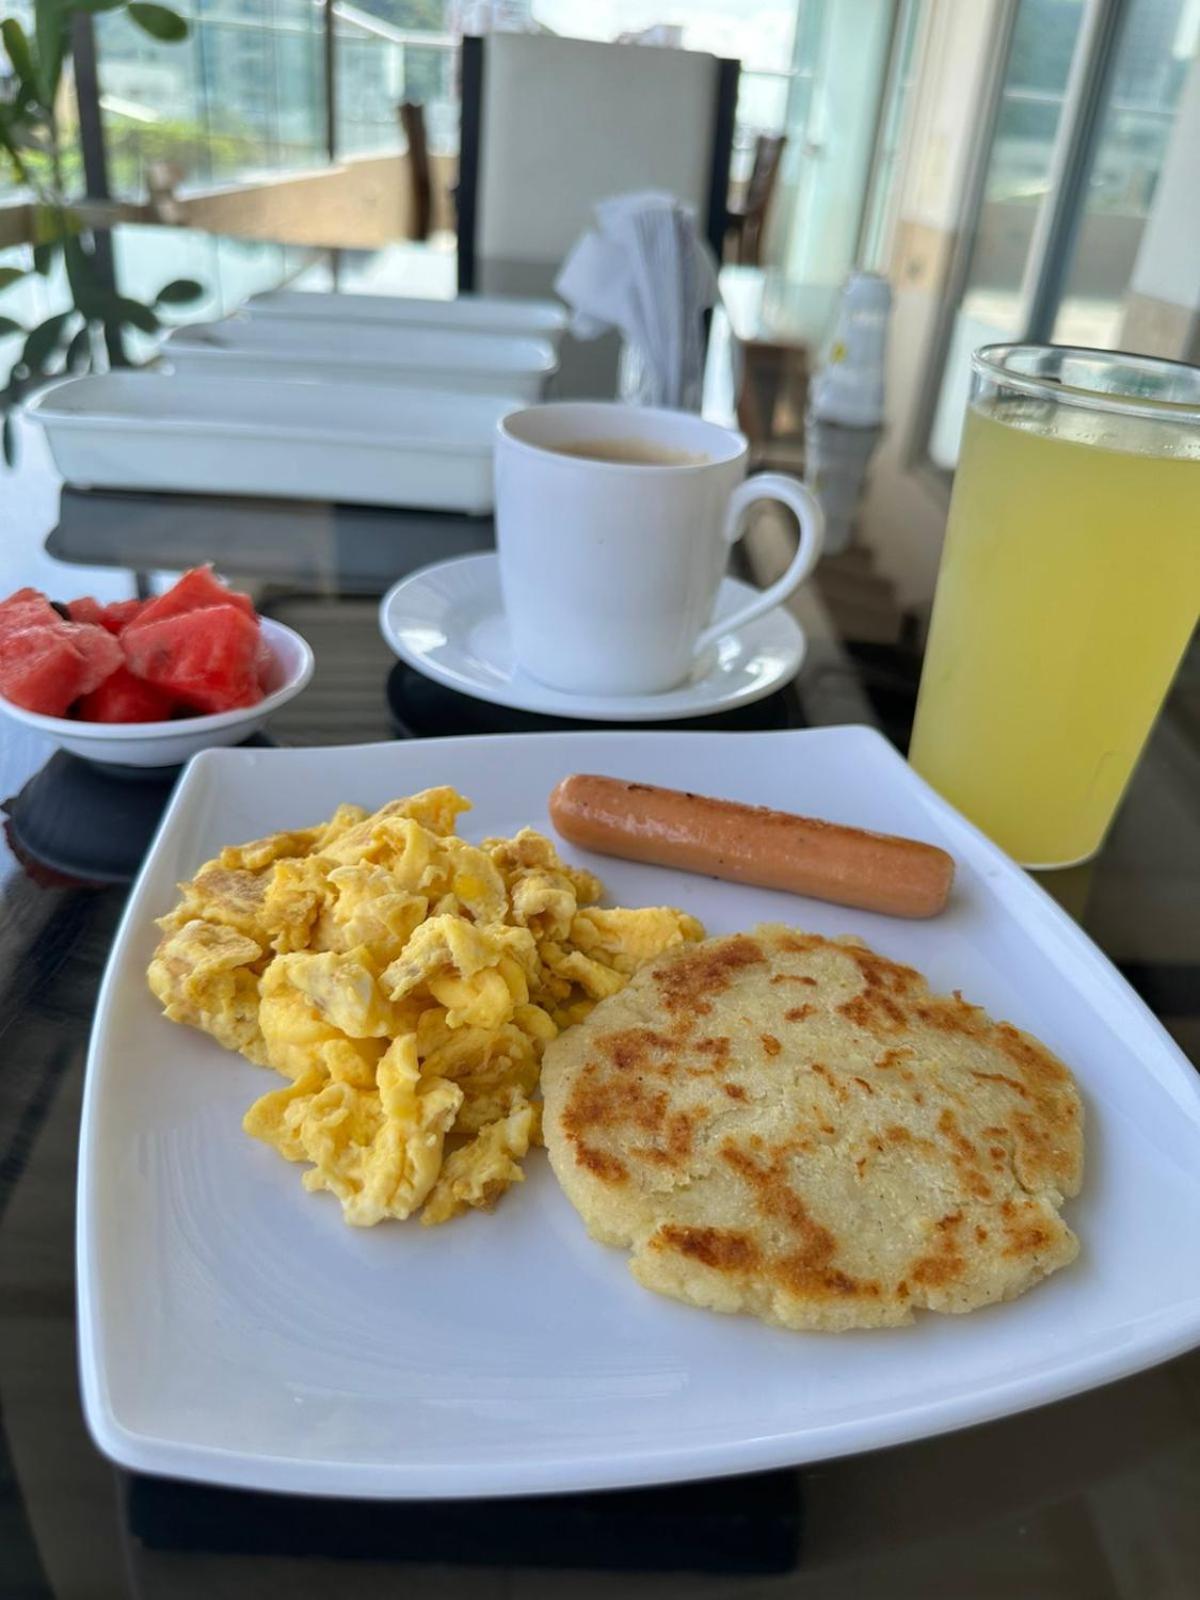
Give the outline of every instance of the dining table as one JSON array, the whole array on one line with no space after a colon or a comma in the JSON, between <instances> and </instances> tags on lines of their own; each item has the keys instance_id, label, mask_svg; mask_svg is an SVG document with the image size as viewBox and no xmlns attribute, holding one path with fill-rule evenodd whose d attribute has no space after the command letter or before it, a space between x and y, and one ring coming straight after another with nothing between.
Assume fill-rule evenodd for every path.
<instances>
[{"instance_id":1,"label":"dining table","mask_svg":"<svg viewBox=\"0 0 1200 1600\"><path fill-rule=\"evenodd\" d=\"M934 1595L1036 1600L1186 1600L1200 1592L1200 1351L1049 1406L920 1442L787 1470L615 1492L485 1500L394 1502L310 1499L153 1478L113 1466L89 1438L77 1377L75 1231L77 1150L89 1033L102 975L126 897L177 774L100 770L57 753L43 737L0 722L0 1290L0 1600L89 1597L392 1596L529 1600L566 1591L587 1596L923 1600ZM378 602L397 577L435 559L491 547L491 520L363 507L95 491L62 484L34 430L25 429L18 467L0 479L0 590L33 583L56 599L133 596L201 559L310 641L317 661L312 685L268 723L268 743L323 746L336 764L340 745L566 727L572 724L476 701L426 680L394 658L379 631ZM1194 1062L1200 1064L1200 657L1187 655L1107 841L1095 860L1039 879L1112 961ZM852 607L825 604L820 571L794 604L808 647L794 683L756 703L691 725L747 729L868 723L905 750L920 676L920 628L885 646L855 627Z\"/></svg>"}]
</instances>

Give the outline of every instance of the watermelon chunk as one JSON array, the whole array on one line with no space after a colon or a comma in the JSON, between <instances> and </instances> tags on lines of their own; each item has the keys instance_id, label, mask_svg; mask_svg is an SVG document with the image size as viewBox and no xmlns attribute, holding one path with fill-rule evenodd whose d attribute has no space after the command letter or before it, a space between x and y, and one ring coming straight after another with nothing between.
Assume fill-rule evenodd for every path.
<instances>
[{"instance_id":1,"label":"watermelon chunk","mask_svg":"<svg viewBox=\"0 0 1200 1600\"><path fill-rule=\"evenodd\" d=\"M0 657L0 692L13 704L43 715L61 716L81 691L85 670L83 658L64 632L46 627L25 629L6 638Z\"/></svg>"},{"instance_id":2,"label":"watermelon chunk","mask_svg":"<svg viewBox=\"0 0 1200 1600\"><path fill-rule=\"evenodd\" d=\"M140 599L133 598L109 603L102 607L99 619L100 625L104 627L111 633L119 636L129 624L138 617L150 602Z\"/></svg>"},{"instance_id":3,"label":"watermelon chunk","mask_svg":"<svg viewBox=\"0 0 1200 1600\"><path fill-rule=\"evenodd\" d=\"M62 622L54 612L54 623L22 628L4 635L0 652L0 694L28 710L51 716L62 716L76 698L98 687L122 662L122 650L115 640L101 628Z\"/></svg>"},{"instance_id":4,"label":"watermelon chunk","mask_svg":"<svg viewBox=\"0 0 1200 1600\"><path fill-rule=\"evenodd\" d=\"M137 619L138 626L181 614L222 605L232 605L252 619L256 616L253 603L248 595L228 588L215 577L210 564L187 571L167 592L147 602Z\"/></svg>"},{"instance_id":5,"label":"watermelon chunk","mask_svg":"<svg viewBox=\"0 0 1200 1600\"><path fill-rule=\"evenodd\" d=\"M146 613L124 631L120 642L130 671L190 707L204 713L219 712L256 704L263 697L257 678L259 631L256 618L235 604L220 604L146 620Z\"/></svg>"},{"instance_id":6,"label":"watermelon chunk","mask_svg":"<svg viewBox=\"0 0 1200 1600\"><path fill-rule=\"evenodd\" d=\"M103 608L98 601L88 595L67 602L67 608L71 621L83 624L102 625Z\"/></svg>"},{"instance_id":7,"label":"watermelon chunk","mask_svg":"<svg viewBox=\"0 0 1200 1600\"><path fill-rule=\"evenodd\" d=\"M154 685L135 676L122 664L95 689L81 698L77 707L78 716L86 720L108 723L130 723L167 720L171 717L175 704L170 695Z\"/></svg>"},{"instance_id":8,"label":"watermelon chunk","mask_svg":"<svg viewBox=\"0 0 1200 1600\"><path fill-rule=\"evenodd\" d=\"M22 588L0 603L0 641L6 638L12 633L33 626L58 626L63 619L48 602L44 594L32 588Z\"/></svg>"},{"instance_id":9,"label":"watermelon chunk","mask_svg":"<svg viewBox=\"0 0 1200 1600\"><path fill-rule=\"evenodd\" d=\"M101 604L90 596L83 596L66 603L72 622L91 624L102 627L111 634L119 635L129 623L135 619L149 602L136 598Z\"/></svg>"},{"instance_id":10,"label":"watermelon chunk","mask_svg":"<svg viewBox=\"0 0 1200 1600\"><path fill-rule=\"evenodd\" d=\"M91 625L62 624L84 662L83 682L78 692L85 695L95 689L123 664L123 653L115 638L103 628Z\"/></svg>"},{"instance_id":11,"label":"watermelon chunk","mask_svg":"<svg viewBox=\"0 0 1200 1600\"><path fill-rule=\"evenodd\" d=\"M78 696L95 687L114 667L110 657L106 662L90 643L81 647L78 638L81 629L60 625L27 628L6 636L0 656L0 693L15 704L44 715L61 716ZM93 630L110 645L116 643L101 630Z\"/></svg>"}]
</instances>

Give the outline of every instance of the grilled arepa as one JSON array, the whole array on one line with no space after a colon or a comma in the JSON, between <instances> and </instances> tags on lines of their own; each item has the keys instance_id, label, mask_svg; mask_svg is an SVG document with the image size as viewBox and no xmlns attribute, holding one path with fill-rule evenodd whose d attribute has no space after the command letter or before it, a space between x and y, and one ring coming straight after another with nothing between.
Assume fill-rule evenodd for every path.
<instances>
[{"instance_id":1,"label":"grilled arepa","mask_svg":"<svg viewBox=\"0 0 1200 1600\"><path fill-rule=\"evenodd\" d=\"M545 1137L554 1171L594 1239L632 1249L631 1270L643 1285L695 1305L756 1316L792 1329L834 1330L907 1324L918 1308L955 1314L1014 1297L1075 1257L1079 1245L1058 1210L1080 1187L1083 1160L1082 1105L1069 1070L1034 1038L961 999L933 994L922 975L849 938L834 939L768 925L668 952L546 1049L542 1074Z\"/></svg>"}]
</instances>

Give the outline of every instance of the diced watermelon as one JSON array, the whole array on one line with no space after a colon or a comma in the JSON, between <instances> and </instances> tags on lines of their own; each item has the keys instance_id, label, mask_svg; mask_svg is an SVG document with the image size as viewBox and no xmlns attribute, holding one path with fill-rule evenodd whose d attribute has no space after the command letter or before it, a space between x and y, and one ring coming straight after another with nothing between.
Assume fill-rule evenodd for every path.
<instances>
[{"instance_id":1,"label":"diced watermelon","mask_svg":"<svg viewBox=\"0 0 1200 1600\"><path fill-rule=\"evenodd\" d=\"M67 602L67 608L71 621L83 624L102 625L103 608L98 601L88 595Z\"/></svg>"},{"instance_id":2,"label":"diced watermelon","mask_svg":"<svg viewBox=\"0 0 1200 1600\"><path fill-rule=\"evenodd\" d=\"M53 626L60 624L63 620L49 603L44 594L32 588L22 588L0 603L0 640L7 638L11 633L31 627L44 625Z\"/></svg>"},{"instance_id":3,"label":"diced watermelon","mask_svg":"<svg viewBox=\"0 0 1200 1600\"><path fill-rule=\"evenodd\" d=\"M65 629L43 627L25 629L6 638L0 657L0 693L16 705L43 715L61 716L82 691L89 670L87 662Z\"/></svg>"},{"instance_id":4,"label":"diced watermelon","mask_svg":"<svg viewBox=\"0 0 1200 1600\"><path fill-rule=\"evenodd\" d=\"M228 588L215 577L210 564L187 571L168 591L146 603L137 620L138 627L169 617L221 605L232 605L250 618L256 617L253 603L248 595Z\"/></svg>"},{"instance_id":5,"label":"diced watermelon","mask_svg":"<svg viewBox=\"0 0 1200 1600\"><path fill-rule=\"evenodd\" d=\"M100 624L113 634L119 636L129 624L138 617L150 602L145 600L133 598L109 603L101 608Z\"/></svg>"},{"instance_id":6,"label":"diced watermelon","mask_svg":"<svg viewBox=\"0 0 1200 1600\"><path fill-rule=\"evenodd\" d=\"M129 670L199 712L218 712L255 704L262 698L256 672L259 635L257 620L235 604L221 604L147 620L143 614L120 638Z\"/></svg>"},{"instance_id":7,"label":"diced watermelon","mask_svg":"<svg viewBox=\"0 0 1200 1600\"><path fill-rule=\"evenodd\" d=\"M31 626L6 634L0 654L0 692L14 703L32 711L51 716L62 716L76 698L93 690L121 664L123 652L115 640L100 627L65 623L53 611L54 623Z\"/></svg>"},{"instance_id":8,"label":"diced watermelon","mask_svg":"<svg viewBox=\"0 0 1200 1600\"><path fill-rule=\"evenodd\" d=\"M171 717L175 704L170 695L154 685L134 675L122 664L94 690L80 699L77 708L78 717L90 721L110 723L129 723L166 720Z\"/></svg>"},{"instance_id":9,"label":"diced watermelon","mask_svg":"<svg viewBox=\"0 0 1200 1600\"><path fill-rule=\"evenodd\" d=\"M90 625L63 624L73 643L82 655L85 665L84 680L78 693L86 694L97 688L123 664L123 651L114 637L101 627Z\"/></svg>"},{"instance_id":10,"label":"diced watermelon","mask_svg":"<svg viewBox=\"0 0 1200 1600\"><path fill-rule=\"evenodd\" d=\"M66 606L73 622L97 625L114 635L119 635L129 623L135 619L150 602L136 598L101 604L89 595L69 601Z\"/></svg>"}]
</instances>

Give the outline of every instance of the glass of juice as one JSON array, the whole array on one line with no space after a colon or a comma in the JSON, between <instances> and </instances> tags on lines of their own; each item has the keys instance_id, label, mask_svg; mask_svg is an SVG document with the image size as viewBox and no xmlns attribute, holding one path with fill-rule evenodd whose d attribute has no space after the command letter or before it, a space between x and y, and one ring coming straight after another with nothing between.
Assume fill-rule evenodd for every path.
<instances>
[{"instance_id":1,"label":"glass of juice","mask_svg":"<svg viewBox=\"0 0 1200 1600\"><path fill-rule=\"evenodd\" d=\"M1100 847L1200 612L1200 368L1140 356L1083 349L1021 345L984 347L973 356L973 378L909 756L914 768L1014 858L1030 868L1061 867L1089 859Z\"/></svg>"}]
</instances>

